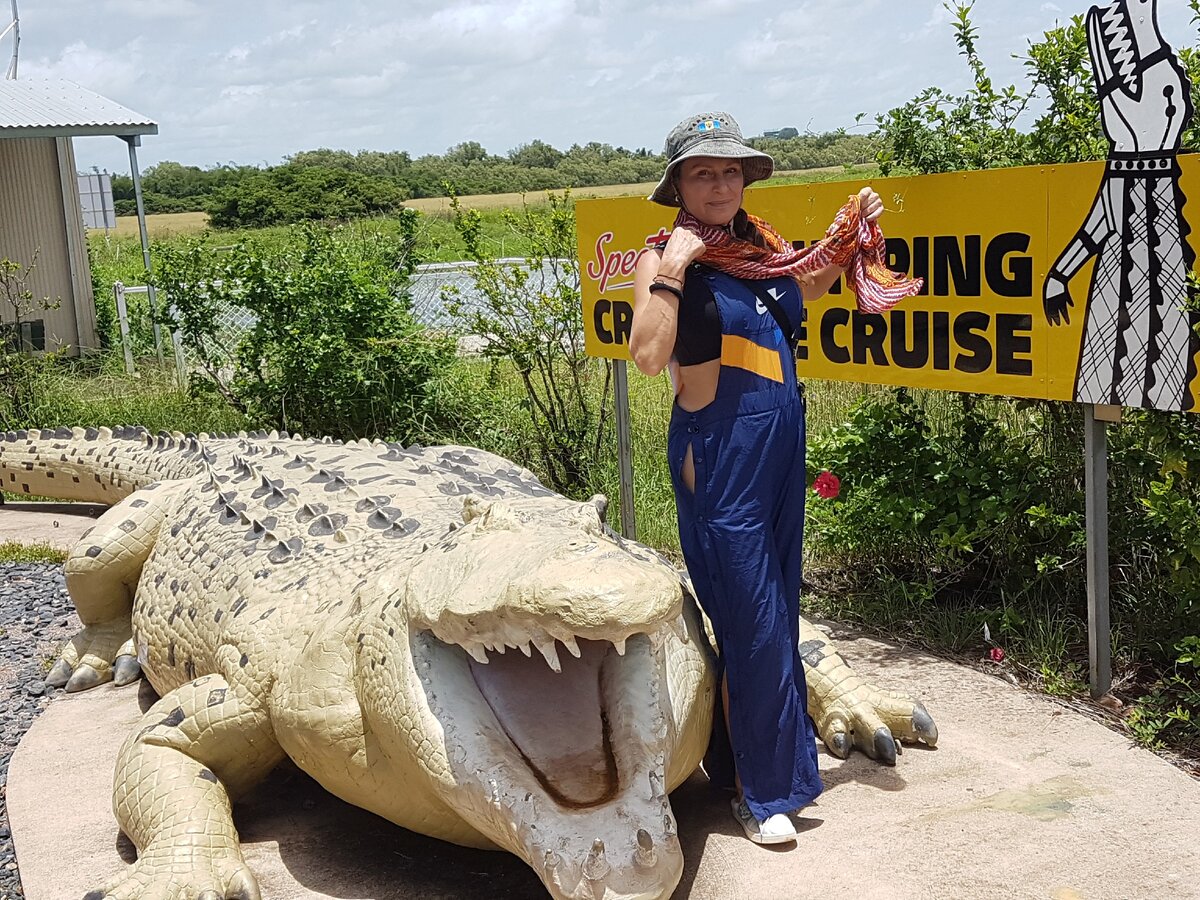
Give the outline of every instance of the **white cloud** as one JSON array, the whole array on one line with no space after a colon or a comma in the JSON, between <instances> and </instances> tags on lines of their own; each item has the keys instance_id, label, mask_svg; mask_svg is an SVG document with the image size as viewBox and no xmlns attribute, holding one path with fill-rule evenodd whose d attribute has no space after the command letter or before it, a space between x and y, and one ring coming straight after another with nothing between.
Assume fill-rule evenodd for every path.
<instances>
[{"instance_id":1,"label":"white cloud","mask_svg":"<svg viewBox=\"0 0 1200 900\"><path fill-rule=\"evenodd\" d=\"M207 166L220 162L272 163L300 150L320 146L436 153L464 140L477 140L495 154L537 138L561 147L593 140L658 150L669 127L688 113L715 108L731 111L750 134L787 125L818 130L854 126L854 114L866 112L868 121L935 83L958 93L970 75L954 44L950 15L939 0L899 3L887 0L670 0L649 4L641 0L339 0L256 0L250 16L244 0L56 0L23 10L21 77L68 77L160 122L160 134L146 139L139 156L146 165L165 158ZM1025 81L1015 54L1025 52L1026 41L1085 8L1091 0L977 0L971 16L980 30L979 49L997 85ZM1169 40L1195 42L1186 3L1160 4L1160 19ZM125 167L123 144L113 140L79 149L80 163Z\"/></svg>"},{"instance_id":2,"label":"white cloud","mask_svg":"<svg viewBox=\"0 0 1200 900\"><path fill-rule=\"evenodd\" d=\"M147 72L142 41L136 40L119 50L110 50L93 47L83 41L77 41L63 47L57 58L29 59L22 53L19 66L20 78L60 78L75 82L99 93L109 95L114 99L133 90Z\"/></svg>"}]
</instances>

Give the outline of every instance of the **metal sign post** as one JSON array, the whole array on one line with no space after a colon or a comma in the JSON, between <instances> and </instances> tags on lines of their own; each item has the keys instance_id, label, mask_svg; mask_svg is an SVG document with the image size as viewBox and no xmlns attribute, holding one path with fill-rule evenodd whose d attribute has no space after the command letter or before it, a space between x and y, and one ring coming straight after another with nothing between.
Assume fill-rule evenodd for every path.
<instances>
[{"instance_id":1,"label":"metal sign post","mask_svg":"<svg viewBox=\"0 0 1200 900\"><path fill-rule=\"evenodd\" d=\"M613 361L614 369L614 392L615 396L620 488L621 532L623 536L631 540L636 540L636 520L634 508L631 425L628 383L627 364L625 360L618 359Z\"/></svg>"},{"instance_id":2,"label":"metal sign post","mask_svg":"<svg viewBox=\"0 0 1200 900\"><path fill-rule=\"evenodd\" d=\"M1113 408L1084 404L1084 414L1088 621L1090 674L1089 678L1092 698L1099 698L1110 692L1112 681L1111 656L1108 521L1107 422L1096 414L1106 414Z\"/></svg>"}]
</instances>

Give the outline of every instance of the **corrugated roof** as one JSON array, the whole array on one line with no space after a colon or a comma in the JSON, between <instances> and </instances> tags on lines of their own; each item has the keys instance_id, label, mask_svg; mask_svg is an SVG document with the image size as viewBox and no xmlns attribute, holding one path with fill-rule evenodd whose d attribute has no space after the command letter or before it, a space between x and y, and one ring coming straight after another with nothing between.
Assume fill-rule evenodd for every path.
<instances>
[{"instance_id":1,"label":"corrugated roof","mask_svg":"<svg viewBox=\"0 0 1200 900\"><path fill-rule=\"evenodd\" d=\"M59 137L101 135L131 135L156 134L159 128L155 122L101 95L66 80L0 80L0 138Z\"/></svg>"}]
</instances>

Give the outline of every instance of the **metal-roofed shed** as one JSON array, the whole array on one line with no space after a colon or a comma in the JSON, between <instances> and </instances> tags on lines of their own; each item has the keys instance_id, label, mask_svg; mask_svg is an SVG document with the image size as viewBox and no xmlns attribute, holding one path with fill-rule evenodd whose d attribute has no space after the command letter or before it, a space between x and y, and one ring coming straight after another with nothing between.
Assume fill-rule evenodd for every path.
<instances>
[{"instance_id":1,"label":"metal-roofed shed","mask_svg":"<svg viewBox=\"0 0 1200 900\"><path fill-rule=\"evenodd\" d=\"M110 135L124 139L129 146L145 252L146 242L136 150L142 135L158 133L157 123L79 85L63 80L0 80L0 257L24 265L37 261L28 286L36 297L61 298L59 309L35 312L22 326L20 338L25 346L38 351L66 344L72 356L99 346L83 216L76 185L76 170L72 137ZM0 322L11 327L17 320L16 311L0 297Z\"/></svg>"}]
</instances>

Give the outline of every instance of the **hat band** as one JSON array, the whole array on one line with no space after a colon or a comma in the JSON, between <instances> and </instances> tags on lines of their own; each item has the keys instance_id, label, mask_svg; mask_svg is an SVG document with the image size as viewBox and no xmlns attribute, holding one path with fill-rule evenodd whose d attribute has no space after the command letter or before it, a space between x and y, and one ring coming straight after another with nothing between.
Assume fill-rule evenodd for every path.
<instances>
[{"instance_id":1,"label":"hat band","mask_svg":"<svg viewBox=\"0 0 1200 900\"><path fill-rule=\"evenodd\" d=\"M723 134L717 131L709 133L702 133L696 136L694 142L685 147L680 149L667 163L672 164L683 158L685 154L693 150L702 142L710 140L728 139L735 142L746 149L755 152L752 148L747 145L744 141L732 136L727 133Z\"/></svg>"}]
</instances>

